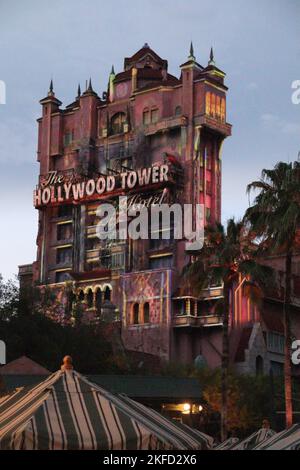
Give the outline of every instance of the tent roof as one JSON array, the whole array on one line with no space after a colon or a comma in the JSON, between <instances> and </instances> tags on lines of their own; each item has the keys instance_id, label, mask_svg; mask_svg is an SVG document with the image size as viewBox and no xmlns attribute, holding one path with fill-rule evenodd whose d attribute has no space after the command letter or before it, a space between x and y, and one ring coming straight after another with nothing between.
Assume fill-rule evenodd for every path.
<instances>
[{"instance_id":1,"label":"tent roof","mask_svg":"<svg viewBox=\"0 0 300 470\"><path fill-rule=\"evenodd\" d=\"M268 439L257 445L253 450L300 450L300 423L295 424L288 429L282 431L272 436Z\"/></svg>"},{"instance_id":2,"label":"tent roof","mask_svg":"<svg viewBox=\"0 0 300 470\"><path fill-rule=\"evenodd\" d=\"M196 438L194 434L184 430L158 413L124 396L116 395L93 383L78 373L70 369L58 371L39 384L19 389L14 393L0 399L0 448L5 449L152 449L160 448L169 449L197 449L210 446L210 441L204 436Z\"/></svg>"}]
</instances>

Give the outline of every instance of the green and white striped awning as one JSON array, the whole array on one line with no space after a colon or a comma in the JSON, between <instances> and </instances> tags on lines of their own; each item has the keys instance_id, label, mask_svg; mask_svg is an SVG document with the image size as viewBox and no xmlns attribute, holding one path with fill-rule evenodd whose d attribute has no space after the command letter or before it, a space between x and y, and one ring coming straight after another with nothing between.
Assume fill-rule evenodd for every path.
<instances>
[{"instance_id":1,"label":"green and white striped awning","mask_svg":"<svg viewBox=\"0 0 300 470\"><path fill-rule=\"evenodd\" d=\"M220 444L214 447L214 450L229 450L236 446L239 442L239 438L231 437L224 441Z\"/></svg>"},{"instance_id":2,"label":"green and white striped awning","mask_svg":"<svg viewBox=\"0 0 300 470\"><path fill-rule=\"evenodd\" d=\"M300 424L295 424L289 428L278 433L268 439L255 447L254 450L300 450Z\"/></svg>"},{"instance_id":3,"label":"green and white striped awning","mask_svg":"<svg viewBox=\"0 0 300 470\"><path fill-rule=\"evenodd\" d=\"M51 375L43 382L37 385L18 389L15 393L0 399L0 449L87 449L117 450L134 449L176 449L180 450L209 448L212 442L211 438L200 433L196 436L193 430L185 429L150 409L123 396L113 394L90 382L83 376L72 370L61 370Z\"/></svg>"},{"instance_id":4,"label":"green and white striped awning","mask_svg":"<svg viewBox=\"0 0 300 470\"><path fill-rule=\"evenodd\" d=\"M251 435L247 438L243 440L231 449L234 450L248 450L252 449L259 444L263 442L267 439L271 437L276 434L273 430L265 428L261 428L261 429Z\"/></svg>"}]
</instances>

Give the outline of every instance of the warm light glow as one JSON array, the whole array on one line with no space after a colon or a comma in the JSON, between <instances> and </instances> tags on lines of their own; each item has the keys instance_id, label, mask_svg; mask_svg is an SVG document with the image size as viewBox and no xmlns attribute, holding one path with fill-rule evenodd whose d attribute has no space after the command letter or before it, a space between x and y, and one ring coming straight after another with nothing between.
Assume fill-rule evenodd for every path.
<instances>
[{"instance_id":1,"label":"warm light glow","mask_svg":"<svg viewBox=\"0 0 300 470\"><path fill-rule=\"evenodd\" d=\"M183 411L185 412L189 412L191 407L189 403L184 403L183 406Z\"/></svg>"}]
</instances>

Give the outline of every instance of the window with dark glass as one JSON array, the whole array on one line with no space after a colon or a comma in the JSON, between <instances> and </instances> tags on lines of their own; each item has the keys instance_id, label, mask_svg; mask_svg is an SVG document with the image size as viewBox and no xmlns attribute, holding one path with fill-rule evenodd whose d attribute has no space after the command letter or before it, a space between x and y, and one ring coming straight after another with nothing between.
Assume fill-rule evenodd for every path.
<instances>
[{"instance_id":1,"label":"window with dark glass","mask_svg":"<svg viewBox=\"0 0 300 470\"><path fill-rule=\"evenodd\" d=\"M87 304L88 308L92 308L93 306L93 293L91 289L89 289L87 293Z\"/></svg>"},{"instance_id":2,"label":"window with dark glass","mask_svg":"<svg viewBox=\"0 0 300 470\"><path fill-rule=\"evenodd\" d=\"M57 239L58 241L63 240L67 240L71 238L72 236L72 223L68 223L64 224L59 224L57 227Z\"/></svg>"},{"instance_id":3,"label":"window with dark glass","mask_svg":"<svg viewBox=\"0 0 300 470\"><path fill-rule=\"evenodd\" d=\"M150 321L150 309L149 302L146 302L143 307L144 324L145 323L149 323Z\"/></svg>"},{"instance_id":4,"label":"window with dark glass","mask_svg":"<svg viewBox=\"0 0 300 470\"><path fill-rule=\"evenodd\" d=\"M139 324L139 304L137 303L136 302L133 306L133 312L132 323L135 324Z\"/></svg>"},{"instance_id":5,"label":"window with dark glass","mask_svg":"<svg viewBox=\"0 0 300 470\"><path fill-rule=\"evenodd\" d=\"M121 112L116 114L111 118L111 133L114 134L119 134L124 132L124 126L126 119L126 114Z\"/></svg>"},{"instance_id":6,"label":"window with dark glass","mask_svg":"<svg viewBox=\"0 0 300 470\"><path fill-rule=\"evenodd\" d=\"M56 272L55 275L55 282L57 283L64 282L70 279L70 275L69 272L63 271L59 272Z\"/></svg>"},{"instance_id":7,"label":"window with dark glass","mask_svg":"<svg viewBox=\"0 0 300 470\"><path fill-rule=\"evenodd\" d=\"M71 205L63 205L58 207L58 217L72 217L73 213L73 206Z\"/></svg>"},{"instance_id":8,"label":"window with dark glass","mask_svg":"<svg viewBox=\"0 0 300 470\"><path fill-rule=\"evenodd\" d=\"M56 257L56 261L59 265L59 263L64 263L71 262L72 260L72 247L67 247L65 248L57 249Z\"/></svg>"},{"instance_id":9,"label":"window with dark glass","mask_svg":"<svg viewBox=\"0 0 300 470\"><path fill-rule=\"evenodd\" d=\"M108 286L105 288L104 295L104 300L109 301L111 300L111 290Z\"/></svg>"},{"instance_id":10,"label":"window with dark glass","mask_svg":"<svg viewBox=\"0 0 300 470\"><path fill-rule=\"evenodd\" d=\"M101 308L102 302L102 293L100 288L99 287L96 291L96 299L95 297L96 304L96 308L98 312Z\"/></svg>"},{"instance_id":11,"label":"window with dark glass","mask_svg":"<svg viewBox=\"0 0 300 470\"><path fill-rule=\"evenodd\" d=\"M173 257L171 254L170 256L166 256L154 258L150 258L149 262L150 266L149 265L150 269L168 268L172 268L173 266Z\"/></svg>"}]
</instances>

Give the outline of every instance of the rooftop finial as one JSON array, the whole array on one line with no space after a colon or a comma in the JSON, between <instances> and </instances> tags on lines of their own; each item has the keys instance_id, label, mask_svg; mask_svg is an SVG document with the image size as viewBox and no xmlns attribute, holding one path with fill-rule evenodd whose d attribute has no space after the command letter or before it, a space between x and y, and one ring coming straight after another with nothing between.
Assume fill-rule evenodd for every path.
<instances>
[{"instance_id":1,"label":"rooftop finial","mask_svg":"<svg viewBox=\"0 0 300 470\"><path fill-rule=\"evenodd\" d=\"M91 77L89 80L89 84L87 89L88 90L86 91L93 92L92 84L91 79Z\"/></svg>"},{"instance_id":2,"label":"rooftop finial","mask_svg":"<svg viewBox=\"0 0 300 470\"><path fill-rule=\"evenodd\" d=\"M146 41L143 46L143 48L149 48L149 45Z\"/></svg>"},{"instance_id":3,"label":"rooftop finial","mask_svg":"<svg viewBox=\"0 0 300 470\"><path fill-rule=\"evenodd\" d=\"M80 83L78 85L77 94L77 98L80 98L81 94L81 90Z\"/></svg>"},{"instance_id":4,"label":"rooftop finial","mask_svg":"<svg viewBox=\"0 0 300 470\"><path fill-rule=\"evenodd\" d=\"M115 75L114 65L112 65L111 71L111 75Z\"/></svg>"},{"instance_id":5,"label":"rooftop finial","mask_svg":"<svg viewBox=\"0 0 300 470\"><path fill-rule=\"evenodd\" d=\"M62 371L71 370L73 369L73 364L72 357L68 355L63 358L63 364L61 365L61 369Z\"/></svg>"},{"instance_id":6,"label":"rooftop finial","mask_svg":"<svg viewBox=\"0 0 300 470\"><path fill-rule=\"evenodd\" d=\"M213 47L211 47L210 54L210 61L209 59L208 65L215 65L214 55L213 48Z\"/></svg>"},{"instance_id":7,"label":"rooftop finial","mask_svg":"<svg viewBox=\"0 0 300 470\"><path fill-rule=\"evenodd\" d=\"M49 94L52 95L54 94L53 89L53 81L52 77L50 82L49 89Z\"/></svg>"},{"instance_id":8,"label":"rooftop finial","mask_svg":"<svg viewBox=\"0 0 300 470\"><path fill-rule=\"evenodd\" d=\"M192 40L190 46L189 57L187 57L191 60L195 60L194 51L193 43Z\"/></svg>"}]
</instances>

